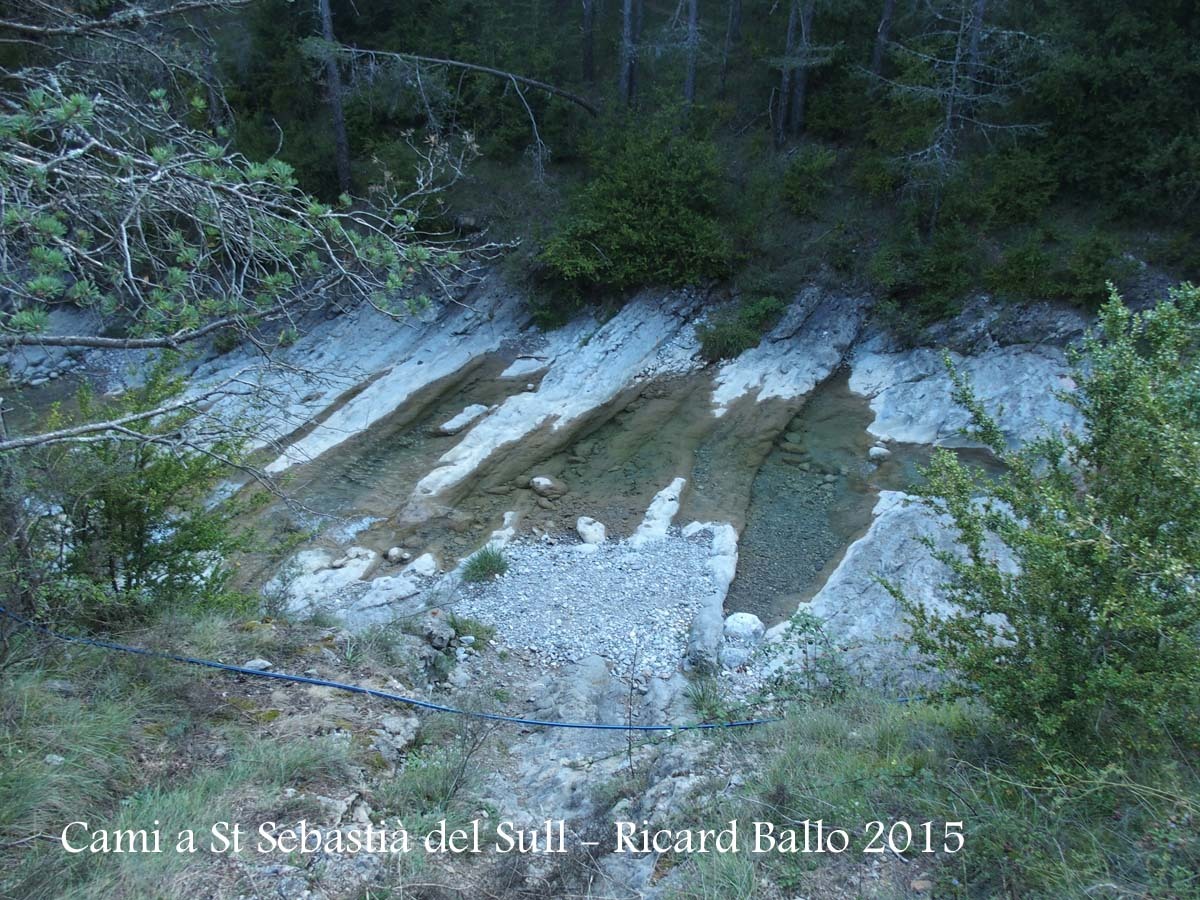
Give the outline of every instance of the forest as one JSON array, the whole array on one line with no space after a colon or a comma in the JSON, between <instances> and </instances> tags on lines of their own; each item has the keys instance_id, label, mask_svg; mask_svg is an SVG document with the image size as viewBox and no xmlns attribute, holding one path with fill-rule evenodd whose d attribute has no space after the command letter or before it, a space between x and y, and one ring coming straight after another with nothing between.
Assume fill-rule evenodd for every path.
<instances>
[{"instance_id":1,"label":"forest","mask_svg":"<svg viewBox=\"0 0 1200 900\"><path fill-rule=\"evenodd\" d=\"M0 0L0 898L714 898L1200 898L1200 5L1170 0ZM622 821L671 831L799 827L817 820L847 837L847 854L617 852L605 842ZM380 827L418 835L535 833L540 825L570 845L557 853L347 852L342 841ZM313 827L321 847L229 850L230 824L274 834ZM163 832L168 852L109 853L107 839Z\"/></svg>"},{"instance_id":2,"label":"forest","mask_svg":"<svg viewBox=\"0 0 1200 900\"><path fill-rule=\"evenodd\" d=\"M408 167L403 131L437 125L471 132L484 158L459 201L478 221L541 238L524 259L528 274L561 304L650 284L732 278L751 292L785 291L824 267L836 278L865 280L893 302L897 317L919 327L948 313L972 289L1017 299L1053 296L1093 306L1103 298L1105 281L1130 274L1127 253L1187 277L1196 271L1197 13L1189 4L797 2L561 3L469 3L356 11L335 1L318 18L283 2L262 4L231 50L228 77L238 145L253 157L279 150L306 187L327 199ZM493 74L420 62L394 53L467 61L567 89L585 104ZM346 96L337 108L312 104L313 90L329 90L328 41L343 46L336 70Z\"/></svg>"}]
</instances>

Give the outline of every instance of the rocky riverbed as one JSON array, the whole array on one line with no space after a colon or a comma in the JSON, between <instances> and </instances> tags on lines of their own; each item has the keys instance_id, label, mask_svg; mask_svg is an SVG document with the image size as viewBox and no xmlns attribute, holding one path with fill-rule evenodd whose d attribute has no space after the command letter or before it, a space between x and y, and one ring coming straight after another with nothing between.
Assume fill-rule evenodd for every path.
<instances>
[{"instance_id":1,"label":"rocky riverbed","mask_svg":"<svg viewBox=\"0 0 1200 900\"><path fill-rule=\"evenodd\" d=\"M863 672L897 686L912 678L914 661L900 651L901 617L876 576L890 577L936 605L945 573L921 539L950 546L944 526L902 493L931 445L970 447L937 346L906 347L869 320L869 298L808 287L758 346L718 366L703 365L694 329L709 299L693 292L643 293L606 321L586 316L548 335L528 327L521 298L492 276L453 306L403 327L366 308L305 323L304 336L257 376L266 389L259 407L228 406L213 413L261 415L265 469L286 476L296 507L270 503L255 522L268 543L313 527L313 537L283 559L262 555L242 565L243 580L291 615L328 614L348 633L382 625L427 631L438 652L453 652L455 671L427 688L466 698L499 683L539 718L602 722L687 722L698 716L687 700L687 678L717 672L726 692L749 697L813 658L796 651L789 619L800 608L825 629L830 646ZM966 315L937 334L989 406L1002 406L999 421L1013 443L1078 422L1057 392L1072 390L1063 347L1081 333L1085 320L1068 309L1040 309L1003 318ZM587 788L620 769L611 761L624 739L609 733L515 732L492 782L495 806L513 819L594 814ZM637 751L652 778L645 796L622 814L660 816L701 785L700 744L685 742ZM21 369L36 392L55 389L78 373L108 373L108 386L120 388L116 360L90 353L29 358ZM215 384L253 362L252 350L214 351L192 364L195 385ZM507 572L479 584L462 581L462 562L486 544L506 555ZM605 872L614 895L638 895L652 872L634 860ZM451 615L495 629L490 642L444 632ZM1033 331L1030 322L1051 322L1049 335Z\"/></svg>"}]
</instances>

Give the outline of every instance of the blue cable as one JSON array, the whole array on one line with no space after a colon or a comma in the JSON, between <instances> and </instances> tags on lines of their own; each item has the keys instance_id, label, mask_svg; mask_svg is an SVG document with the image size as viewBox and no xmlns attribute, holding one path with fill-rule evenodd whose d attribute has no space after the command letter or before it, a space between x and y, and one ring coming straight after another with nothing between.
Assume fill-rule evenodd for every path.
<instances>
[{"instance_id":1,"label":"blue cable","mask_svg":"<svg viewBox=\"0 0 1200 900\"><path fill-rule=\"evenodd\" d=\"M11 612L0 605L0 614L26 627L41 632L58 641L73 643L251 676L295 683L326 687L400 703L427 710L466 716L484 720L533 726L595 730L662 732L748 727L780 721L779 717L722 723L704 723L680 725L649 725L561 722L530 719L493 713L465 710L374 689L317 678L254 669L198 658L173 654L125 645L100 639L76 637L58 633L44 626Z\"/></svg>"}]
</instances>

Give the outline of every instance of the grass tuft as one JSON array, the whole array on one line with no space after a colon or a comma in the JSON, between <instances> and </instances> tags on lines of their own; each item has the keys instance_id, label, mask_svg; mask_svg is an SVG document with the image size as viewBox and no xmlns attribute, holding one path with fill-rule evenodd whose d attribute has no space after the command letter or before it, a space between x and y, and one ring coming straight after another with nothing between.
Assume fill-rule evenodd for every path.
<instances>
[{"instance_id":1,"label":"grass tuft","mask_svg":"<svg viewBox=\"0 0 1200 900\"><path fill-rule=\"evenodd\" d=\"M501 550L493 547L484 547L469 558L463 570L463 579L469 582L481 582L504 574L508 568L508 562Z\"/></svg>"}]
</instances>

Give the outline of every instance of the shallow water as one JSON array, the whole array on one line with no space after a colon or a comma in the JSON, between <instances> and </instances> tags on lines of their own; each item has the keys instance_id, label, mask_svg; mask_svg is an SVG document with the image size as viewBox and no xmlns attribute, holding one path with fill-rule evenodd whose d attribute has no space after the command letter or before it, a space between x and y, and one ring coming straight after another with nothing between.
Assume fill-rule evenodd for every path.
<instances>
[{"instance_id":1,"label":"shallow water","mask_svg":"<svg viewBox=\"0 0 1200 900\"><path fill-rule=\"evenodd\" d=\"M868 400L848 390L848 373L843 370L815 389L807 403L778 436L753 481L744 528L740 535L738 572L726 599L726 610L754 612L769 626L788 618L819 591L851 543L865 533L872 520L873 509L882 490L912 491L923 481L919 470L928 463L933 449L922 445L890 444L891 457L877 465L868 460L868 450L876 441L866 430L873 419ZM963 449L955 451L964 463L994 474L999 466L986 451Z\"/></svg>"}]
</instances>

